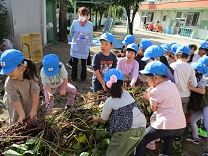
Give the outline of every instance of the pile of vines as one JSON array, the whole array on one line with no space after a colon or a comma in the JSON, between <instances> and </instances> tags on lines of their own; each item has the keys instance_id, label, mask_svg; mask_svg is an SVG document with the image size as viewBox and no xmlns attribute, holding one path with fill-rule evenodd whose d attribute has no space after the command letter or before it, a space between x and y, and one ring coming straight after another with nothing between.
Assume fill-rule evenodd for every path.
<instances>
[{"instance_id":1,"label":"pile of vines","mask_svg":"<svg viewBox=\"0 0 208 156\"><path fill-rule=\"evenodd\" d=\"M45 103L42 103L38 110L37 119L31 120L28 118L24 120L23 124L16 124L4 130L0 135L0 152L3 155L53 155L58 155L65 156L69 155L76 156L89 156L91 155L96 156L100 156L105 155L106 150L110 140L109 125L109 121L103 123L91 122L92 115L100 115L102 110L97 103L103 103L109 96L109 94L105 92L96 92L98 93L79 94L78 92L75 102L74 109L68 109L60 108L56 109L54 113L50 115L46 115ZM147 88L147 84L142 84L133 89L125 87L135 99L143 109L148 123L151 113L148 102L144 101L142 97ZM55 102L59 102L63 97L57 97Z\"/></svg>"}]
</instances>

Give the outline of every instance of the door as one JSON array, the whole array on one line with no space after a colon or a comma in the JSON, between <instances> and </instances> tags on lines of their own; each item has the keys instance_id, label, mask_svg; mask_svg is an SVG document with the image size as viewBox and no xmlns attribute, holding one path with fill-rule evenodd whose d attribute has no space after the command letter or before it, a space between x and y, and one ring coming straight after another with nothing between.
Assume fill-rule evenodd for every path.
<instances>
[{"instance_id":1,"label":"door","mask_svg":"<svg viewBox=\"0 0 208 156\"><path fill-rule=\"evenodd\" d=\"M39 33L41 34L42 21L42 17L41 12L42 14L41 8L42 10L41 4L41 0L11 0L12 15L13 19L14 39L15 48L21 50L20 39L20 35L23 34Z\"/></svg>"}]
</instances>

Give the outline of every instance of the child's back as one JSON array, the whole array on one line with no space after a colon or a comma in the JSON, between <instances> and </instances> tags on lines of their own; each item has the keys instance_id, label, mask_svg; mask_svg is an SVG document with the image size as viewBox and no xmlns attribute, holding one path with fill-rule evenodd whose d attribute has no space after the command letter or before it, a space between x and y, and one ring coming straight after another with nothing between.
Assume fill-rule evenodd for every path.
<instances>
[{"instance_id":1,"label":"child's back","mask_svg":"<svg viewBox=\"0 0 208 156\"><path fill-rule=\"evenodd\" d=\"M197 83L194 70L187 62L184 62L179 60L176 62L174 62L170 64L170 65L174 71L174 75L175 83L179 91L181 97L189 97L190 95L190 91L187 87L187 84L189 80L191 81L191 85L196 87L197 85Z\"/></svg>"}]
</instances>

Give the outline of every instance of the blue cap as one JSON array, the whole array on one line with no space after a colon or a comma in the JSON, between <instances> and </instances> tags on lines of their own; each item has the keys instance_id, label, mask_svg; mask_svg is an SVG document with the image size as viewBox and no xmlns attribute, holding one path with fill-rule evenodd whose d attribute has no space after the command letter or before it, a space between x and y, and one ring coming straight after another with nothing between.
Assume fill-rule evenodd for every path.
<instances>
[{"instance_id":1,"label":"blue cap","mask_svg":"<svg viewBox=\"0 0 208 156\"><path fill-rule=\"evenodd\" d=\"M45 55L43 59L43 62L42 63L44 72L46 75L47 76L55 76L59 71L59 59L57 55L53 54L47 54L49 55Z\"/></svg>"},{"instance_id":2,"label":"blue cap","mask_svg":"<svg viewBox=\"0 0 208 156\"><path fill-rule=\"evenodd\" d=\"M195 44L188 44L189 48L191 46L193 46L196 48L194 49L198 49L198 46Z\"/></svg>"},{"instance_id":3,"label":"blue cap","mask_svg":"<svg viewBox=\"0 0 208 156\"><path fill-rule=\"evenodd\" d=\"M11 72L19 65L23 62L24 58L23 54L19 51L14 49L10 49L5 51L4 51L2 55L1 56L1 65L2 69L0 74L7 74Z\"/></svg>"},{"instance_id":4,"label":"blue cap","mask_svg":"<svg viewBox=\"0 0 208 156\"><path fill-rule=\"evenodd\" d=\"M200 48L205 49L207 49L208 51L208 42L205 42L201 44Z\"/></svg>"},{"instance_id":5,"label":"blue cap","mask_svg":"<svg viewBox=\"0 0 208 156\"><path fill-rule=\"evenodd\" d=\"M131 49L135 51L137 54L138 50L138 45L134 43L130 44L127 46L127 49Z\"/></svg>"},{"instance_id":6,"label":"blue cap","mask_svg":"<svg viewBox=\"0 0 208 156\"><path fill-rule=\"evenodd\" d=\"M145 51L146 49L152 45L152 42L151 41L147 39L143 39L140 43L140 46L139 47Z\"/></svg>"},{"instance_id":7,"label":"blue cap","mask_svg":"<svg viewBox=\"0 0 208 156\"><path fill-rule=\"evenodd\" d=\"M145 74L149 74L162 75L166 75L168 72L168 67L166 65L159 61L153 61L149 63L145 66L144 70L141 70L140 73Z\"/></svg>"},{"instance_id":8,"label":"blue cap","mask_svg":"<svg viewBox=\"0 0 208 156\"><path fill-rule=\"evenodd\" d=\"M180 45L178 44L172 44L171 48L171 52L174 54L175 54L177 49Z\"/></svg>"},{"instance_id":9,"label":"blue cap","mask_svg":"<svg viewBox=\"0 0 208 156\"><path fill-rule=\"evenodd\" d=\"M114 69L110 69L105 73L103 78L105 83L109 81L111 76L114 75L117 77L117 80L121 80L124 81L124 77L122 72L120 70L113 68Z\"/></svg>"},{"instance_id":10,"label":"blue cap","mask_svg":"<svg viewBox=\"0 0 208 156\"><path fill-rule=\"evenodd\" d=\"M176 54L180 53L184 53L190 55L191 52L189 47L187 46L179 46L176 50Z\"/></svg>"},{"instance_id":11,"label":"blue cap","mask_svg":"<svg viewBox=\"0 0 208 156\"><path fill-rule=\"evenodd\" d=\"M100 38L100 40L105 40L112 43L114 42L114 36L110 33L106 32L108 33L103 33Z\"/></svg>"},{"instance_id":12,"label":"blue cap","mask_svg":"<svg viewBox=\"0 0 208 156\"><path fill-rule=\"evenodd\" d=\"M127 44L127 45L135 42L135 37L132 35L127 35L122 42L123 44Z\"/></svg>"},{"instance_id":13,"label":"blue cap","mask_svg":"<svg viewBox=\"0 0 208 156\"><path fill-rule=\"evenodd\" d=\"M171 51L170 46L167 44L162 44L161 47L162 47L164 51L169 52Z\"/></svg>"},{"instance_id":14,"label":"blue cap","mask_svg":"<svg viewBox=\"0 0 208 156\"><path fill-rule=\"evenodd\" d=\"M195 62L191 64L192 67L203 75L207 73L207 70L206 65L201 62Z\"/></svg>"},{"instance_id":15,"label":"blue cap","mask_svg":"<svg viewBox=\"0 0 208 156\"><path fill-rule=\"evenodd\" d=\"M199 58L197 62L201 62L207 66L208 66L208 56L204 56L200 58Z\"/></svg>"},{"instance_id":16,"label":"blue cap","mask_svg":"<svg viewBox=\"0 0 208 156\"><path fill-rule=\"evenodd\" d=\"M145 61L146 61L151 58L156 58L164 55L164 51L161 47L156 45L153 45L151 46L146 49L144 53L144 57L140 60Z\"/></svg>"},{"instance_id":17,"label":"blue cap","mask_svg":"<svg viewBox=\"0 0 208 156\"><path fill-rule=\"evenodd\" d=\"M175 42L173 42L169 45L171 49L171 46L174 44L178 44Z\"/></svg>"}]
</instances>

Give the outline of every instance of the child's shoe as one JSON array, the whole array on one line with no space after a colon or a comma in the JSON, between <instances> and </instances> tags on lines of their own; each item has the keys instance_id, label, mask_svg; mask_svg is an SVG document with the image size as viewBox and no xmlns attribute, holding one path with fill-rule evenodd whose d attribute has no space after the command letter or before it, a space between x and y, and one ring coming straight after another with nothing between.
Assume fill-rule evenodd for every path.
<instances>
[{"instance_id":1,"label":"child's shoe","mask_svg":"<svg viewBox=\"0 0 208 156\"><path fill-rule=\"evenodd\" d=\"M151 141L151 142L147 144L146 148L150 149L151 150L155 150L156 148L155 141Z\"/></svg>"},{"instance_id":2,"label":"child's shoe","mask_svg":"<svg viewBox=\"0 0 208 156\"><path fill-rule=\"evenodd\" d=\"M189 137L185 140L193 142L195 144L199 144L200 140L200 138L193 138L191 134L191 136L187 136Z\"/></svg>"},{"instance_id":3,"label":"child's shoe","mask_svg":"<svg viewBox=\"0 0 208 156\"><path fill-rule=\"evenodd\" d=\"M203 128L198 128L198 135L203 137L207 137L207 131L202 129Z\"/></svg>"}]
</instances>

